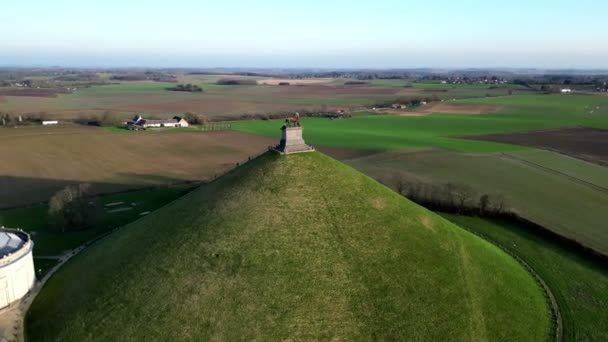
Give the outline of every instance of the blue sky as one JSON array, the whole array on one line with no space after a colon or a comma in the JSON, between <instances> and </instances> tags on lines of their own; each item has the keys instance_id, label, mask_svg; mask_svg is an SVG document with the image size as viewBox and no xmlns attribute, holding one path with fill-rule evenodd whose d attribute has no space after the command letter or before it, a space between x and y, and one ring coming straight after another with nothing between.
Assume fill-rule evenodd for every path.
<instances>
[{"instance_id":1,"label":"blue sky","mask_svg":"<svg viewBox=\"0 0 608 342\"><path fill-rule=\"evenodd\" d=\"M0 7L0 65L148 66L221 67L369 67L373 68L408 67L528 67L551 68L608 68L608 28L605 22L608 11L608 0L553 1L541 0L480 1L475 0L453 1L442 0L412 1L377 0L373 1L312 0L306 1L182 0L164 1L148 0L31 0L7 2Z\"/></svg>"}]
</instances>

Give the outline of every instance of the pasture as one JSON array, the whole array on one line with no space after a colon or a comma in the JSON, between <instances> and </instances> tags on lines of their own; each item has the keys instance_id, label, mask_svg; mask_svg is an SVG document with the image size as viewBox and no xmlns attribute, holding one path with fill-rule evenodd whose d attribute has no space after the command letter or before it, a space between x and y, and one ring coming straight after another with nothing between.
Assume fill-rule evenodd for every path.
<instances>
[{"instance_id":1,"label":"pasture","mask_svg":"<svg viewBox=\"0 0 608 342\"><path fill-rule=\"evenodd\" d=\"M557 299L564 322L564 340L569 341L601 341L608 340L608 333L605 328L608 324L608 311L604 309L608 304L608 269L605 265L581 255L534 233L528 229L506 222L444 214L443 216L460 226L482 234L499 243L507 248L530 264L549 286Z\"/></svg>"},{"instance_id":2,"label":"pasture","mask_svg":"<svg viewBox=\"0 0 608 342\"><path fill-rule=\"evenodd\" d=\"M0 128L0 158L3 162L0 171L0 208L12 207L47 201L53 193L68 185L90 182L97 193L107 193L131 189L171 184L188 181L201 181L208 180L265 149L273 140L232 131L212 132L170 131L138 134L133 132L121 133L109 132L103 128L75 126L39 127Z\"/></svg>"}]
</instances>

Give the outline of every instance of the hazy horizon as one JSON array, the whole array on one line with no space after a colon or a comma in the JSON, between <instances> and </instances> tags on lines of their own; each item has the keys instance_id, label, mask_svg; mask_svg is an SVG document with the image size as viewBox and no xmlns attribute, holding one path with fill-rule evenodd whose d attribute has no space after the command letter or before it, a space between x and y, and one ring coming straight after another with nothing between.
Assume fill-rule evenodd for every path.
<instances>
[{"instance_id":1,"label":"hazy horizon","mask_svg":"<svg viewBox=\"0 0 608 342\"><path fill-rule=\"evenodd\" d=\"M574 2L536 1L531 4L522 0L498 4L472 0L455 3L442 0L428 2L380 0L370 4L336 1L328 3L317 0L300 3L286 3L274 0L260 1L253 4L244 1L216 2L185 0L172 3L136 0L128 3L112 0L92 4L71 0L50 1L34 1L5 4L0 17L0 66L138 67L228 68L232 67L253 68L484 68L593 69L608 68L608 45L604 44L603 14L608 12L608 3L588 0Z\"/></svg>"}]
</instances>

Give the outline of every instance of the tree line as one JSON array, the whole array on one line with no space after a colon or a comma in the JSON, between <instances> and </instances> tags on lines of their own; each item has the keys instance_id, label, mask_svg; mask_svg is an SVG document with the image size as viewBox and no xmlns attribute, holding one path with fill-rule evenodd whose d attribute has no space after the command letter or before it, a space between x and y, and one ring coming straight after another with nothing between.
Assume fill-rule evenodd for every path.
<instances>
[{"instance_id":1,"label":"tree line","mask_svg":"<svg viewBox=\"0 0 608 342\"><path fill-rule=\"evenodd\" d=\"M252 79L219 79L216 83L216 84L221 85L257 85L257 81Z\"/></svg>"},{"instance_id":2,"label":"tree line","mask_svg":"<svg viewBox=\"0 0 608 342\"><path fill-rule=\"evenodd\" d=\"M203 88L197 85L192 84L188 83L189 84L179 84L173 87L168 88L166 89L174 91L191 92L203 92Z\"/></svg>"},{"instance_id":3,"label":"tree line","mask_svg":"<svg viewBox=\"0 0 608 342\"><path fill-rule=\"evenodd\" d=\"M508 202L504 195L497 193L479 193L470 186L464 183L456 182L448 182L440 184L426 183L407 179L397 176L387 182L385 179L380 181L393 188L401 195L423 206L436 211L449 212L467 215L496 216L507 214L511 212Z\"/></svg>"}]
</instances>

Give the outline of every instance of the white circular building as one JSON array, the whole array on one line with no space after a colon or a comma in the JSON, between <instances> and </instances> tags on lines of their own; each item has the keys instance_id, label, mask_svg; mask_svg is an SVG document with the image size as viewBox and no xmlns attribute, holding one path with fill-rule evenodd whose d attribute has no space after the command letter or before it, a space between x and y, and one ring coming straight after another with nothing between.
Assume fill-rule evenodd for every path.
<instances>
[{"instance_id":1,"label":"white circular building","mask_svg":"<svg viewBox=\"0 0 608 342\"><path fill-rule=\"evenodd\" d=\"M29 235L21 230L6 229L3 227L0 228L0 309L4 308L23 297L33 286L35 282L35 273L32 254L33 244Z\"/></svg>"}]
</instances>

